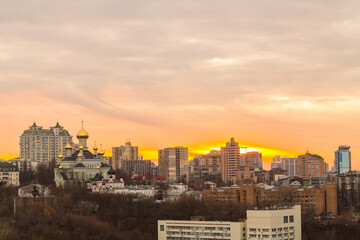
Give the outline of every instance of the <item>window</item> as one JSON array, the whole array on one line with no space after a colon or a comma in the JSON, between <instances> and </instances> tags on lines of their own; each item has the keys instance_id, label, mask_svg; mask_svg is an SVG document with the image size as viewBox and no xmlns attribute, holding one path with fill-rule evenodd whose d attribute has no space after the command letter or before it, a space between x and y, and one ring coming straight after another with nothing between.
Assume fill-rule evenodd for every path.
<instances>
[{"instance_id":1,"label":"window","mask_svg":"<svg viewBox=\"0 0 360 240\"><path fill-rule=\"evenodd\" d=\"M289 216L290 220L289 218L290 222L294 222L294 216Z\"/></svg>"},{"instance_id":2,"label":"window","mask_svg":"<svg viewBox=\"0 0 360 240\"><path fill-rule=\"evenodd\" d=\"M288 223L288 216L284 216L284 221L282 222L287 223Z\"/></svg>"},{"instance_id":3,"label":"window","mask_svg":"<svg viewBox=\"0 0 360 240\"><path fill-rule=\"evenodd\" d=\"M164 231L164 225L160 225L160 231Z\"/></svg>"}]
</instances>

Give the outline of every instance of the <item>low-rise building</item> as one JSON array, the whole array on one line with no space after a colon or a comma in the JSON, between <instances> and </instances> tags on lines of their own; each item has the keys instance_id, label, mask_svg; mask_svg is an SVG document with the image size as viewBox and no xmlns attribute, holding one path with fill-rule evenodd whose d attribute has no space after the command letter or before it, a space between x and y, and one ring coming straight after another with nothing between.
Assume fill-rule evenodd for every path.
<instances>
[{"instance_id":1,"label":"low-rise building","mask_svg":"<svg viewBox=\"0 0 360 240\"><path fill-rule=\"evenodd\" d=\"M226 187L209 190L203 190L203 197L205 200L226 201L242 204L248 207L271 206L282 204L300 204L305 207L313 208L317 214L325 213L328 212L337 215L337 187L336 183L328 183L322 187L316 187L312 186L304 187L299 184L294 184L284 187L278 187L261 184L256 185L252 184L234 185L230 187Z\"/></svg>"},{"instance_id":2,"label":"low-rise building","mask_svg":"<svg viewBox=\"0 0 360 240\"><path fill-rule=\"evenodd\" d=\"M248 240L273 239L301 240L301 205L296 205L293 207L278 209L252 210L248 210L247 213L246 227L247 237Z\"/></svg>"},{"instance_id":3,"label":"low-rise building","mask_svg":"<svg viewBox=\"0 0 360 240\"><path fill-rule=\"evenodd\" d=\"M15 165L10 163L4 162L0 162L0 182L7 185L12 185L16 186L20 185L20 180L18 166Z\"/></svg>"},{"instance_id":4,"label":"low-rise building","mask_svg":"<svg viewBox=\"0 0 360 240\"><path fill-rule=\"evenodd\" d=\"M246 240L246 223L244 222L207 221L203 221L203 219L199 218L192 221L163 220L158 220L158 240L176 240L180 239L185 240L189 240L193 239L204 240L210 239L215 240Z\"/></svg>"},{"instance_id":5,"label":"low-rise building","mask_svg":"<svg viewBox=\"0 0 360 240\"><path fill-rule=\"evenodd\" d=\"M158 240L191 240L195 239L202 240L243 240L252 239L256 240L271 239L296 240L301 240L301 205L295 205L295 206L276 208L268 208L260 210L256 209L247 211L247 219L236 222L218 221L206 221L205 217L192 217L191 221L177 220L158 220Z\"/></svg>"}]
</instances>

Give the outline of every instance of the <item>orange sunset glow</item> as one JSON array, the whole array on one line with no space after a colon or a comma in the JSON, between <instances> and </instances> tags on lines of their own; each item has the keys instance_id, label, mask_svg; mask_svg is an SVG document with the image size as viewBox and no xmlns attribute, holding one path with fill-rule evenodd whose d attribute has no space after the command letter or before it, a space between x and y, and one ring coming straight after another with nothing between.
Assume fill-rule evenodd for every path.
<instances>
[{"instance_id":1,"label":"orange sunset glow","mask_svg":"<svg viewBox=\"0 0 360 240\"><path fill-rule=\"evenodd\" d=\"M341 144L351 145L353 169L360 169L360 141L357 135L360 130L360 80L359 55L360 17L356 8L339 2L329 6L313 1L284 1L265 1L261 7L248 1L217 1L210 4L205 1L175 1L163 5L148 1L114 2L111 8L95 0L84 9L80 2L60 1L39 6L24 2L18 7L10 2L14 12L8 14L6 9L0 9L1 20L0 31L0 116L0 157L7 160L19 156L19 136L34 122L47 129L58 122L74 136L81 126L82 119L90 137L88 143L91 148L95 141L102 143L109 157L112 147L123 145L128 138L144 158L157 161L157 149L174 146L189 147L189 159L225 145L233 136L241 147L262 152L265 168L269 168L269 162L277 155L293 157L308 151L321 156L333 167L334 153Z\"/></svg>"}]
</instances>

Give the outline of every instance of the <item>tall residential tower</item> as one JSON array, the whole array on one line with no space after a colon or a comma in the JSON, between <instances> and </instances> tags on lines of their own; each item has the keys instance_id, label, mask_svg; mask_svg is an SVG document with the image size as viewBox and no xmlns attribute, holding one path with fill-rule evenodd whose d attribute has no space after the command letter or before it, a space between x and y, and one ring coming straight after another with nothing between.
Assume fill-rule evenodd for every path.
<instances>
[{"instance_id":1,"label":"tall residential tower","mask_svg":"<svg viewBox=\"0 0 360 240\"><path fill-rule=\"evenodd\" d=\"M39 164L47 164L58 159L58 156L65 153L65 147L69 141L72 146L72 137L66 129L58 123L54 127L50 127L50 129L45 129L41 126L37 126L35 122L29 129L25 130L20 137L20 156L21 160L26 161L33 161Z\"/></svg>"},{"instance_id":2,"label":"tall residential tower","mask_svg":"<svg viewBox=\"0 0 360 240\"><path fill-rule=\"evenodd\" d=\"M334 164L336 173L340 174L345 173L351 171L351 157L350 146L345 145L341 145L335 153L335 159Z\"/></svg>"},{"instance_id":3,"label":"tall residential tower","mask_svg":"<svg viewBox=\"0 0 360 240\"><path fill-rule=\"evenodd\" d=\"M172 148L168 148L162 149L158 151L158 157L159 175L173 182L180 182L184 176L189 177L188 168L188 148L184 147L174 147Z\"/></svg>"}]
</instances>

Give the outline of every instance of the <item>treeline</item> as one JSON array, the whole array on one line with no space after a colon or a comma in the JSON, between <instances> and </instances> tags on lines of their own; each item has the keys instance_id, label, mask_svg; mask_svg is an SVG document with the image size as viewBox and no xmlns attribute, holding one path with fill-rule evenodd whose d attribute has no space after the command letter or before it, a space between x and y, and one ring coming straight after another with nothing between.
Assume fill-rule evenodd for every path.
<instances>
[{"instance_id":1,"label":"treeline","mask_svg":"<svg viewBox=\"0 0 360 240\"><path fill-rule=\"evenodd\" d=\"M54 197L46 199L16 199L16 214L14 214L14 198L17 194L16 188L1 186L0 191L0 239L37 239L41 240L50 239L54 240L71 239L118 239L135 240L139 239L150 240L157 240L157 219L189 220L193 216L205 216L207 220L237 221L246 217L246 211L248 207L234 204L197 200L191 196L183 195L178 201L157 203L153 200L139 200L130 195L100 194L91 194L84 189L75 186L67 189L52 189ZM304 240L316 239L325 240L360 239L360 224L353 221L350 215L341 216L333 220L323 221L315 220L311 211L304 211L302 227Z\"/></svg>"}]
</instances>

